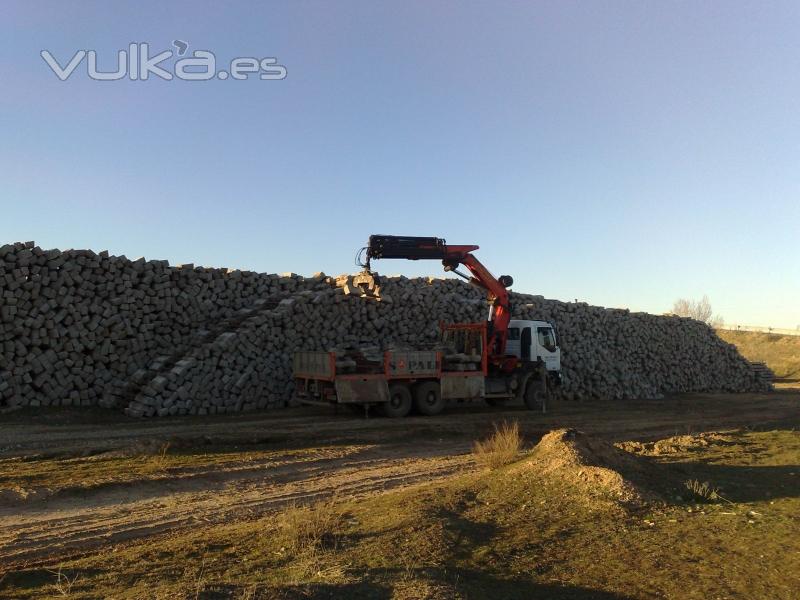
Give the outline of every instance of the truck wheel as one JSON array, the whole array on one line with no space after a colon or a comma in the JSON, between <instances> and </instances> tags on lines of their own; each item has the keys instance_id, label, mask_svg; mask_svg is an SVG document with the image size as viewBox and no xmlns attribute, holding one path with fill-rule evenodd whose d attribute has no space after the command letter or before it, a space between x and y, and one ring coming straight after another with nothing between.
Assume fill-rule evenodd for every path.
<instances>
[{"instance_id":1,"label":"truck wheel","mask_svg":"<svg viewBox=\"0 0 800 600\"><path fill-rule=\"evenodd\" d=\"M542 410L545 401L547 397L546 387L546 383L541 381L536 380L534 381L529 381L526 388L524 396L524 400L526 407L530 410Z\"/></svg>"},{"instance_id":2,"label":"truck wheel","mask_svg":"<svg viewBox=\"0 0 800 600\"><path fill-rule=\"evenodd\" d=\"M395 384L389 387L389 401L382 404L382 411L385 416L392 418L404 417L408 415L412 407L412 398L411 393L407 386L402 384Z\"/></svg>"},{"instance_id":3,"label":"truck wheel","mask_svg":"<svg viewBox=\"0 0 800 600\"><path fill-rule=\"evenodd\" d=\"M439 414L445 408L445 402L442 397L439 382L429 381L416 384L414 391L414 403L418 412L424 415L431 416Z\"/></svg>"}]
</instances>

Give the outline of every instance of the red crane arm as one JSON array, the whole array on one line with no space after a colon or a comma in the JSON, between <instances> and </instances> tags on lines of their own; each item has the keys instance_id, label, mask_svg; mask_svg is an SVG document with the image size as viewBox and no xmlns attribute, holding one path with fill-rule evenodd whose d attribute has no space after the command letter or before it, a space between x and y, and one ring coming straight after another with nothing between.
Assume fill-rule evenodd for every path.
<instances>
[{"instance_id":1,"label":"red crane arm","mask_svg":"<svg viewBox=\"0 0 800 600\"><path fill-rule=\"evenodd\" d=\"M502 276L498 279L471 253L480 247L476 245L447 245L445 240L438 238L371 235L366 250L367 262L363 265L369 271L371 259L394 258L414 260L427 259L440 259L446 271L453 271L486 291L490 306L489 321L491 325L489 333L489 345L490 355L503 356L505 352L508 333L508 327L511 317L510 297L507 288L514 282L510 276ZM458 271L460 263L470 271L472 278Z\"/></svg>"},{"instance_id":2,"label":"red crane arm","mask_svg":"<svg viewBox=\"0 0 800 600\"><path fill-rule=\"evenodd\" d=\"M502 281L495 278L481 262L472 254L468 252L460 260L472 273L475 283L486 289L490 306L490 316L489 321L493 324L489 333L490 339L490 354L505 355L508 332L508 328L511 318L510 295Z\"/></svg>"}]
</instances>

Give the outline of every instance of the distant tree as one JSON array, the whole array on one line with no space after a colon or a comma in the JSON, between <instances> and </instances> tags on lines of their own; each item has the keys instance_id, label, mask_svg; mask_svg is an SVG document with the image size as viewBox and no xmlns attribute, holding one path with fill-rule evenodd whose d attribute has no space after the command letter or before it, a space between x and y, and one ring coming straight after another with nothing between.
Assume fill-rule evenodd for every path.
<instances>
[{"instance_id":1,"label":"distant tree","mask_svg":"<svg viewBox=\"0 0 800 600\"><path fill-rule=\"evenodd\" d=\"M719 315L715 316L708 296L705 295L698 301L681 298L675 301L672 309L672 313L679 316L692 318L706 323L713 327L720 327L724 325L724 319Z\"/></svg>"}]
</instances>

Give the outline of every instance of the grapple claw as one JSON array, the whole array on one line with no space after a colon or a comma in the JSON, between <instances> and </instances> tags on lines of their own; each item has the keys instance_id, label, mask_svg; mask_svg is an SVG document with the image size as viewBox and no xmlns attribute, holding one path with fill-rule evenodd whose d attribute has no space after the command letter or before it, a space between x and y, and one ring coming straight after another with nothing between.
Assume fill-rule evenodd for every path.
<instances>
[{"instance_id":1,"label":"grapple claw","mask_svg":"<svg viewBox=\"0 0 800 600\"><path fill-rule=\"evenodd\" d=\"M378 276L365 268L365 270L353 277L353 285L359 289L364 297L380 298L380 289Z\"/></svg>"}]
</instances>

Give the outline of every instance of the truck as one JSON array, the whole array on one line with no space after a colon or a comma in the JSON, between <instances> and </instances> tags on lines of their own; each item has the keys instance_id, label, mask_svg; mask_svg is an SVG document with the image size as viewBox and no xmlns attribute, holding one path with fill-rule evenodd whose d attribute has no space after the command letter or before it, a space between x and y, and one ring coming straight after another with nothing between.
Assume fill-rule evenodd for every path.
<instances>
[{"instance_id":1,"label":"truck","mask_svg":"<svg viewBox=\"0 0 800 600\"><path fill-rule=\"evenodd\" d=\"M548 399L561 382L560 350L556 328L546 321L512 319L509 289L514 281L508 274L495 278L474 255L477 245L449 245L442 238L372 235L363 251L366 256L362 272L352 280L367 296L379 293L379 277L371 269L371 260L397 258L413 260L440 259L446 272L452 272L486 292L489 311L487 320L476 323L440 324L441 340L431 348L357 348L332 351L300 351L293 356L293 374L296 394L301 402L342 405L369 413L370 408L378 408L386 417L405 417L413 411L430 416L440 413L451 400L465 401L483 399L493 406L516 400L521 401L530 409L546 410ZM458 270L463 265L470 273Z\"/></svg>"}]
</instances>

